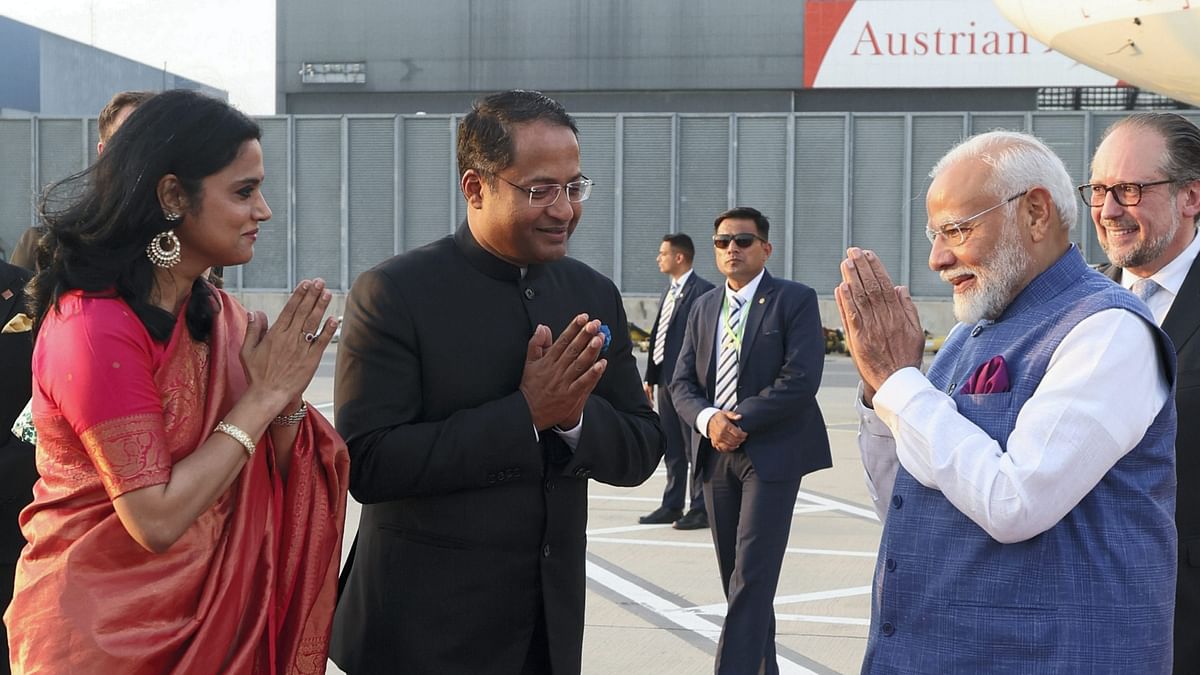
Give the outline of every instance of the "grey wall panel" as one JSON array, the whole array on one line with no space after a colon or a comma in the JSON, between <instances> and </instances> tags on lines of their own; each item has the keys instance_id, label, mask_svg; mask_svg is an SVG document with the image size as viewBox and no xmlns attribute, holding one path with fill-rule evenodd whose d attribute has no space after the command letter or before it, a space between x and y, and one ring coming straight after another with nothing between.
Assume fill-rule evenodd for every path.
<instances>
[{"instance_id":1,"label":"grey wall panel","mask_svg":"<svg viewBox=\"0 0 1200 675\"><path fill-rule=\"evenodd\" d=\"M656 266L655 257L663 233L668 230L671 223L672 119L668 117L649 117L627 116L624 120L622 206L622 279L619 285L623 291L651 293L661 289L663 279Z\"/></svg>"},{"instance_id":2,"label":"grey wall panel","mask_svg":"<svg viewBox=\"0 0 1200 675\"><path fill-rule=\"evenodd\" d=\"M582 204L583 213L576 230L569 241L569 255L584 262L611 279L614 271L615 216L614 209L616 188L615 181L615 119L611 116L600 117L581 117L576 120L579 133L582 172L594 181L593 191L588 201Z\"/></svg>"},{"instance_id":3,"label":"grey wall panel","mask_svg":"<svg viewBox=\"0 0 1200 675\"><path fill-rule=\"evenodd\" d=\"M331 289L340 286L341 218L341 119L312 118L295 120L295 232L296 275L300 279L321 277Z\"/></svg>"},{"instance_id":4,"label":"grey wall panel","mask_svg":"<svg viewBox=\"0 0 1200 675\"><path fill-rule=\"evenodd\" d=\"M995 130L1025 131L1025 114L971 114L970 119L970 131L972 135Z\"/></svg>"},{"instance_id":5,"label":"grey wall panel","mask_svg":"<svg viewBox=\"0 0 1200 675\"><path fill-rule=\"evenodd\" d=\"M83 122L79 119L39 119L37 123L38 135L38 180L44 187L82 171L86 166L86 153L84 145Z\"/></svg>"},{"instance_id":6,"label":"grey wall panel","mask_svg":"<svg viewBox=\"0 0 1200 675\"><path fill-rule=\"evenodd\" d=\"M349 262L351 283L358 274L392 255L395 247L395 140L394 120L390 118L349 120Z\"/></svg>"},{"instance_id":7,"label":"grey wall panel","mask_svg":"<svg viewBox=\"0 0 1200 675\"><path fill-rule=\"evenodd\" d=\"M902 210L908 196L904 194L905 120L901 117L854 116L852 120L853 128L853 150L851 243L855 246L868 247L876 251L882 261L894 276L899 276L904 242Z\"/></svg>"},{"instance_id":8,"label":"grey wall panel","mask_svg":"<svg viewBox=\"0 0 1200 675\"><path fill-rule=\"evenodd\" d=\"M485 92L527 86L556 91L756 88L785 89L802 87L802 40L804 4L785 0L758 0L750 4L711 0L668 0L650 3L607 3L584 0L525 0L521 2L485 2L450 0L435 3L365 0L336 7L314 0L278 2L277 68L280 92L325 91ZM299 74L302 62L367 61L365 85L304 85Z\"/></svg>"},{"instance_id":9,"label":"grey wall panel","mask_svg":"<svg viewBox=\"0 0 1200 675\"><path fill-rule=\"evenodd\" d=\"M33 149L31 128L32 119L0 119L0 242L3 246L5 261L11 255L13 247L20 236L34 221L33 214L34 192L32 170Z\"/></svg>"},{"instance_id":10,"label":"grey wall panel","mask_svg":"<svg viewBox=\"0 0 1200 675\"><path fill-rule=\"evenodd\" d=\"M403 118L403 187L402 205L404 216L404 244L407 249L413 249L447 235L450 231L450 197L457 172L451 140L449 117Z\"/></svg>"},{"instance_id":11,"label":"grey wall panel","mask_svg":"<svg viewBox=\"0 0 1200 675\"><path fill-rule=\"evenodd\" d=\"M1089 173L1086 164L1090 154L1086 146L1086 115L1078 113L1044 113L1034 116L1032 133L1048 145L1062 160L1074 184L1082 183ZM1079 217L1071 233L1071 240L1082 247L1090 262L1098 262L1103 260L1103 253L1096 242L1094 229L1088 225L1086 209L1079 208Z\"/></svg>"},{"instance_id":12,"label":"grey wall panel","mask_svg":"<svg viewBox=\"0 0 1200 675\"><path fill-rule=\"evenodd\" d=\"M785 266L786 240L787 154L787 117L738 117L737 122L737 185L736 205L754 207L766 215L771 224L770 240L774 246L766 267L772 275L783 277Z\"/></svg>"},{"instance_id":13,"label":"grey wall panel","mask_svg":"<svg viewBox=\"0 0 1200 675\"><path fill-rule=\"evenodd\" d=\"M844 256L843 241L843 228L846 216L844 204L846 121L844 116L816 117L798 116L795 128L795 168L794 185L795 205L793 251L793 278L812 287L821 295L829 295L840 280L839 263Z\"/></svg>"},{"instance_id":14,"label":"grey wall panel","mask_svg":"<svg viewBox=\"0 0 1200 675\"><path fill-rule=\"evenodd\" d=\"M679 118L678 199L678 230L689 235L696 246L695 271L714 284L720 283L722 276L715 266L715 250L711 243L714 218L729 207L728 187L730 182L729 158L730 150L730 120L728 116L712 117L692 117L684 116ZM661 287L665 288L666 278L661 277Z\"/></svg>"},{"instance_id":15,"label":"grey wall panel","mask_svg":"<svg viewBox=\"0 0 1200 675\"><path fill-rule=\"evenodd\" d=\"M291 191L288 181L289 174L288 167L290 151L287 118L258 119L262 132L261 144L263 151L265 180L262 186L262 193L272 211L272 219L261 224L253 259L242 268L242 284L244 288L257 289L287 289L291 286L288 274L289 258L289 232L288 227ZM227 282L232 283L236 277L235 269L226 269L225 276Z\"/></svg>"},{"instance_id":16,"label":"grey wall panel","mask_svg":"<svg viewBox=\"0 0 1200 675\"><path fill-rule=\"evenodd\" d=\"M911 229L909 240L911 246L909 287L913 296L950 296L953 289L929 268L928 261L931 246L925 234L928 217L926 209L926 194L932 180L928 175L934 164L962 139L964 121L961 115L913 117L912 126L912 174L909 201Z\"/></svg>"},{"instance_id":17,"label":"grey wall panel","mask_svg":"<svg viewBox=\"0 0 1200 675\"><path fill-rule=\"evenodd\" d=\"M97 145L99 140L98 123L94 117L87 120L88 131L87 136L87 142L88 160L89 164L94 163L97 157Z\"/></svg>"}]
</instances>

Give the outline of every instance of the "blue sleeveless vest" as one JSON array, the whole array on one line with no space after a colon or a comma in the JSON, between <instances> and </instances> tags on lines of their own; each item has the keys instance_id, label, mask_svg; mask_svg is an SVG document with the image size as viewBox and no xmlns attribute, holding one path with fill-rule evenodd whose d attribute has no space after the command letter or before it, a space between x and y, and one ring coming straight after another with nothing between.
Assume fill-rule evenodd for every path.
<instances>
[{"instance_id":1,"label":"blue sleeveless vest","mask_svg":"<svg viewBox=\"0 0 1200 675\"><path fill-rule=\"evenodd\" d=\"M951 394L960 412L1004 447L1021 409L1039 385L1058 343L1083 319L1107 308L1122 308L1137 314L1155 329L1172 393L1141 441L1114 466L1088 495L1054 527L1028 540L1013 544L999 544L937 491L920 485L902 466L898 469L876 565L871 626L863 673L1170 673L1177 545L1173 516L1175 503L1174 445L1176 424L1174 397L1174 348L1134 296L1088 266L1074 247L1022 290L998 320L957 327L933 362L927 377L935 387ZM1008 363L1011 392L988 394L959 394L962 383L979 365L998 354ZM1121 373L1113 373L1112 386L1120 387Z\"/></svg>"}]
</instances>

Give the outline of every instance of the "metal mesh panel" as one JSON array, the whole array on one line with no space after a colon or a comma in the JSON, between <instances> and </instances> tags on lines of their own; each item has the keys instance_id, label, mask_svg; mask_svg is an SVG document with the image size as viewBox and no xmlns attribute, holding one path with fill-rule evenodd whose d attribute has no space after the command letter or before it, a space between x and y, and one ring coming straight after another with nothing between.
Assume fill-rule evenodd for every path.
<instances>
[{"instance_id":1,"label":"metal mesh panel","mask_svg":"<svg viewBox=\"0 0 1200 675\"><path fill-rule=\"evenodd\" d=\"M928 257L931 247L924 233L928 218L925 203L925 197L932 179L928 175L935 163L963 138L963 119L961 115L947 116L914 117L912 124L912 173L909 205L911 217L909 287L913 296L950 296L953 289L928 267Z\"/></svg>"},{"instance_id":2,"label":"metal mesh panel","mask_svg":"<svg viewBox=\"0 0 1200 675\"><path fill-rule=\"evenodd\" d=\"M404 245L406 249L413 249L445 236L450 232L450 201L456 173L454 151L451 141L449 117L426 117L422 118L407 118L403 120L403 199ZM461 195L453 198L462 200Z\"/></svg>"},{"instance_id":3,"label":"metal mesh panel","mask_svg":"<svg viewBox=\"0 0 1200 675\"><path fill-rule=\"evenodd\" d=\"M575 232L569 241L569 254L586 263L609 278L613 278L615 217L614 209L615 193L615 118L609 117L583 117L576 120L579 132L582 172L595 182L589 201L583 204L583 214Z\"/></svg>"},{"instance_id":4,"label":"metal mesh panel","mask_svg":"<svg viewBox=\"0 0 1200 675\"><path fill-rule=\"evenodd\" d=\"M99 140L98 123L97 118L90 118L86 121L88 126L87 144L88 160L89 165L95 162L97 158L97 145Z\"/></svg>"},{"instance_id":5,"label":"metal mesh panel","mask_svg":"<svg viewBox=\"0 0 1200 675\"><path fill-rule=\"evenodd\" d=\"M1080 114L1043 114L1034 116L1032 133L1046 143L1063 161L1066 168L1074 183L1082 183L1089 173L1086 163L1086 117ZM1090 224L1086 210L1080 207L1078 220L1071 232L1071 240L1080 245L1090 262L1099 262L1104 260L1103 253L1100 249L1095 237L1094 229Z\"/></svg>"},{"instance_id":6,"label":"metal mesh panel","mask_svg":"<svg viewBox=\"0 0 1200 675\"><path fill-rule=\"evenodd\" d=\"M272 219L261 224L253 259L242 267L242 284L244 288L259 289L286 289L290 287L288 272L289 249L288 224L290 201L290 191L288 183L288 161L289 153L288 120L280 118L257 119L262 131L261 143L263 151L265 180L262 186L262 193L272 211ZM236 279L236 268L227 268L224 273L227 283L232 284Z\"/></svg>"},{"instance_id":7,"label":"metal mesh panel","mask_svg":"<svg viewBox=\"0 0 1200 675\"><path fill-rule=\"evenodd\" d=\"M322 277L332 289L340 285L341 213L341 119L312 119L296 118L294 124L296 153L295 166L295 187L296 274L299 279Z\"/></svg>"},{"instance_id":8,"label":"metal mesh panel","mask_svg":"<svg viewBox=\"0 0 1200 675\"><path fill-rule=\"evenodd\" d=\"M844 116L832 117L797 117L795 128L795 220L793 244L793 278L812 287L821 295L830 295L840 278L837 266L843 255L843 230L845 222L844 191L846 129Z\"/></svg>"},{"instance_id":9,"label":"metal mesh panel","mask_svg":"<svg viewBox=\"0 0 1200 675\"><path fill-rule=\"evenodd\" d=\"M902 209L896 206L903 204L907 197L903 192L905 123L902 117L882 117L856 116L852 118L853 130L853 152L851 241L854 246L869 247L877 253L889 271L900 271L903 241Z\"/></svg>"},{"instance_id":10,"label":"metal mesh panel","mask_svg":"<svg viewBox=\"0 0 1200 675\"><path fill-rule=\"evenodd\" d=\"M350 283L359 274L392 255L395 248L395 138L394 119L349 119L349 253Z\"/></svg>"},{"instance_id":11,"label":"metal mesh panel","mask_svg":"<svg viewBox=\"0 0 1200 675\"><path fill-rule=\"evenodd\" d=\"M976 115L970 115L971 134L973 135L995 130L1025 131L1025 116L1021 114L990 114Z\"/></svg>"},{"instance_id":12,"label":"metal mesh panel","mask_svg":"<svg viewBox=\"0 0 1200 675\"><path fill-rule=\"evenodd\" d=\"M622 276L621 291L651 293L661 290L663 279L656 266L655 258L662 235L670 226L672 158L671 153L672 119L665 117L625 117L624 122L622 209Z\"/></svg>"},{"instance_id":13,"label":"metal mesh panel","mask_svg":"<svg viewBox=\"0 0 1200 675\"><path fill-rule=\"evenodd\" d=\"M772 275L783 277L785 268L787 165L787 118L738 117L737 122L737 205L754 207L763 213L771 223L770 239L775 247L766 267Z\"/></svg>"},{"instance_id":14,"label":"metal mesh panel","mask_svg":"<svg viewBox=\"0 0 1200 675\"><path fill-rule=\"evenodd\" d=\"M38 178L40 191L57 182L81 171L86 168L82 121L78 119L58 120L48 120L44 119L37 122L38 136ZM57 192L56 197L69 198L74 195L74 190L63 192Z\"/></svg>"},{"instance_id":15,"label":"metal mesh panel","mask_svg":"<svg viewBox=\"0 0 1200 675\"><path fill-rule=\"evenodd\" d=\"M6 260L11 256L12 250L22 233L33 224L33 194L31 162L32 155L31 120L23 119L0 120L0 241L3 245Z\"/></svg>"},{"instance_id":16,"label":"metal mesh panel","mask_svg":"<svg viewBox=\"0 0 1200 675\"><path fill-rule=\"evenodd\" d=\"M717 215L728 208L730 129L729 117L681 117L679 121L679 143L678 229L692 238L696 248L694 266L695 272L714 284L723 278L715 264L714 248L710 242L713 231L712 222ZM666 279L662 278L660 285L665 287Z\"/></svg>"}]
</instances>

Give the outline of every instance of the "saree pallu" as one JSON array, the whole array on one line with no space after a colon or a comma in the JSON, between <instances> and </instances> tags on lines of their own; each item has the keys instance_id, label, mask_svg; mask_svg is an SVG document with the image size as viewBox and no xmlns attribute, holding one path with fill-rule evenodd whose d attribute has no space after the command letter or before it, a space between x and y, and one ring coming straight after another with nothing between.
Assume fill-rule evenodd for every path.
<instances>
[{"instance_id":1,"label":"saree pallu","mask_svg":"<svg viewBox=\"0 0 1200 675\"><path fill-rule=\"evenodd\" d=\"M231 298L218 291L219 308L208 343L192 341L181 316L167 345L155 344L121 299L67 295L45 321L35 354L34 418L38 433L37 462L40 475L32 503L20 516L27 542L17 572L14 599L5 615L14 673L324 673L336 591L348 477L348 454L332 426L311 408L299 431L286 480L275 470L269 433L229 488L164 554L150 553L131 538L117 516L111 500L128 491L169 481L171 466L200 446L247 388L239 353L246 331L246 311ZM122 408L121 398L136 399L140 372L157 410L132 402ZM75 419L65 391L86 402L91 420Z\"/></svg>"}]
</instances>

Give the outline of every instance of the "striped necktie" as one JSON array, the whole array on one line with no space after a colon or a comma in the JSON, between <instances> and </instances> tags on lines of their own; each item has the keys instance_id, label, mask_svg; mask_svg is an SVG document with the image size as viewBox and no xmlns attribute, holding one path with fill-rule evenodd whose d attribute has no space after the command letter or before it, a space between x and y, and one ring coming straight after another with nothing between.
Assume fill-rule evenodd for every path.
<instances>
[{"instance_id":1,"label":"striped necktie","mask_svg":"<svg viewBox=\"0 0 1200 675\"><path fill-rule=\"evenodd\" d=\"M714 405L723 410L734 410L737 403L737 387L740 341L737 336L744 317L743 307L746 301L738 295L727 294L728 310L728 319L721 331L722 338L717 370Z\"/></svg>"},{"instance_id":2,"label":"striped necktie","mask_svg":"<svg viewBox=\"0 0 1200 675\"><path fill-rule=\"evenodd\" d=\"M1135 281L1132 286L1131 291L1144 303L1162 287L1157 282L1150 278L1143 278Z\"/></svg>"},{"instance_id":3,"label":"striped necktie","mask_svg":"<svg viewBox=\"0 0 1200 675\"><path fill-rule=\"evenodd\" d=\"M655 365L660 365L665 357L665 348L667 336L676 300L680 287L677 282L673 282L670 287L663 302L658 319L658 328L653 351L653 361Z\"/></svg>"}]
</instances>

